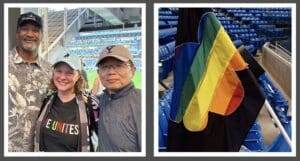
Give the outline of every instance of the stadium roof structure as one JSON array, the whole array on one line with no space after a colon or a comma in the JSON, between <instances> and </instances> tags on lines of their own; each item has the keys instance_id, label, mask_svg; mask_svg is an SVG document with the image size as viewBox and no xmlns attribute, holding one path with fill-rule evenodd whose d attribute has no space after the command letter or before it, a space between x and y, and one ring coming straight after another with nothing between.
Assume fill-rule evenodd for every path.
<instances>
[{"instance_id":1,"label":"stadium roof structure","mask_svg":"<svg viewBox=\"0 0 300 161\"><path fill-rule=\"evenodd\" d=\"M45 27L47 24L47 32L44 36L44 39L42 47L42 52L46 52L44 51L53 44L56 44L56 41L61 38L64 33L65 29L65 25L70 26L76 21L77 21L80 16L86 18L80 18L82 25L77 32L102 30L124 28L133 27L137 27L141 26L141 8L108 8L100 7L98 8L38 8L23 8L21 9L23 13L31 11L38 14L42 16L45 21ZM64 17L66 17L66 24L64 24ZM83 16L80 12L84 12Z\"/></svg>"}]
</instances>

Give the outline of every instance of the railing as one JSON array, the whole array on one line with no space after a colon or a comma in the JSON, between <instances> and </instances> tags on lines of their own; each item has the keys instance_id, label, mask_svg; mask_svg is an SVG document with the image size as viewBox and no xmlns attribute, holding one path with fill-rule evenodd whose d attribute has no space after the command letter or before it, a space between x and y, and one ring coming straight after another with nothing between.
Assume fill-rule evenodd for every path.
<instances>
[{"instance_id":1,"label":"railing","mask_svg":"<svg viewBox=\"0 0 300 161\"><path fill-rule=\"evenodd\" d=\"M277 54L285 60L288 61L289 65L291 62L291 52L290 52L279 44L278 43L274 44L270 43L268 45L270 49L274 49L272 50L276 51Z\"/></svg>"},{"instance_id":2,"label":"railing","mask_svg":"<svg viewBox=\"0 0 300 161\"><path fill-rule=\"evenodd\" d=\"M78 17L74 19L72 23L70 23L70 24L65 31L62 32L57 38L49 47L48 49L44 51L41 55L43 56L41 57L45 57L48 53L49 54L52 49L54 49L58 44L59 46L59 41L60 43L62 39L63 40L66 34L70 29L76 25L77 25L77 23L85 12L88 10L86 9L84 9L78 16Z\"/></svg>"}]
</instances>

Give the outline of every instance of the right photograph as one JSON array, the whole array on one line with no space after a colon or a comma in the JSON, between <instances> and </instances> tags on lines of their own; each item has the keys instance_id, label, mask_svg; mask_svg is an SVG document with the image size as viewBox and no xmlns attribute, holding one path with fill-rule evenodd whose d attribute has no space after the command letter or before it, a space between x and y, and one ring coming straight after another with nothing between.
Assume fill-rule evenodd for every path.
<instances>
[{"instance_id":1,"label":"right photograph","mask_svg":"<svg viewBox=\"0 0 300 161\"><path fill-rule=\"evenodd\" d=\"M154 59L155 77L155 109L154 152L155 156L215 156L213 152L226 156L296 156L296 106L295 102L296 94L295 88L296 68L295 32L296 4L262 4L197 4L155 4L154 17L155 39L155 54ZM177 153L179 152L192 152L190 153Z\"/></svg>"}]
</instances>

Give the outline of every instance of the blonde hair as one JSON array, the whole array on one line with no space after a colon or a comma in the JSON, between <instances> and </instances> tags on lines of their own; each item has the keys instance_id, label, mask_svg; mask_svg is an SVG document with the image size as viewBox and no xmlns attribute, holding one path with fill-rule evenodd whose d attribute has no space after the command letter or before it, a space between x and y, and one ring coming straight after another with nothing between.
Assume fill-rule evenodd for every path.
<instances>
[{"instance_id":1,"label":"blonde hair","mask_svg":"<svg viewBox=\"0 0 300 161\"><path fill-rule=\"evenodd\" d=\"M79 79L77 81L74 86L74 90L75 94L79 94L83 93L84 85L84 81L83 76L82 76L80 71L77 71L79 75ZM50 80L49 89L54 90L52 91L57 91L57 88L54 83L53 76L53 74Z\"/></svg>"}]
</instances>

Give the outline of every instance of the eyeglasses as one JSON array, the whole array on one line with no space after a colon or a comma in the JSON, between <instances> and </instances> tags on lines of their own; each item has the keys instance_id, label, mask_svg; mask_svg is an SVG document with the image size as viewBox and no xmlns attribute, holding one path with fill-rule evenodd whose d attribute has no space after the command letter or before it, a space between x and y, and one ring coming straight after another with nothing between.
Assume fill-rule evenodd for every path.
<instances>
[{"instance_id":1,"label":"eyeglasses","mask_svg":"<svg viewBox=\"0 0 300 161\"><path fill-rule=\"evenodd\" d=\"M128 67L130 68L131 65L127 63L123 63L121 64L105 65L100 65L98 69L98 72L105 72L109 71L110 68L114 69L114 71L118 72L122 71L122 70L127 68Z\"/></svg>"}]
</instances>

